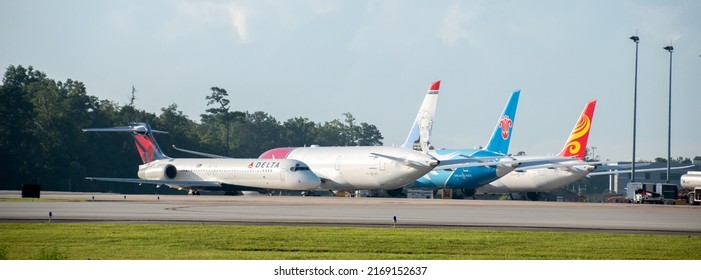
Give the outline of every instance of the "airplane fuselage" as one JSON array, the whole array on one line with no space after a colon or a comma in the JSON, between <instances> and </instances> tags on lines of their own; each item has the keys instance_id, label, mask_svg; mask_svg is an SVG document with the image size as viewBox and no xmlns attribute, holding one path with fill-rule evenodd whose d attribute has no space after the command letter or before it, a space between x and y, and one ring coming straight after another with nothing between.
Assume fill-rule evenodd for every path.
<instances>
[{"instance_id":1,"label":"airplane fuselage","mask_svg":"<svg viewBox=\"0 0 701 280\"><path fill-rule=\"evenodd\" d=\"M569 184L581 179L591 173L595 168L583 161L578 160L574 162L580 162L583 164L569 166L529 169L521 171L519 170L512 172L490 183L484 185L477 188L476 193L485 194L503 194L521 192L549 192L563 187ZM563 164L568 164L568 162L563 162Z\"/></svg>"},{"instance_id":2,"label":"airplane fuselage","mask_svg":"<svg viewBox=\"0 0 701 280\"><path fill-rule=\"evenodd\" d=\"M495 160L495 166L481 166L463 167L445 170L436 169L429 172L417 180L411 185L406 187L424 189L438 189L442 188L455 189L473 189L493 181L515 169L515 166L508 164L500 164ZM484 150L468 149L443 149L439 150L432 150L429 154L440 160L456 159L465 158L462 156L467 156L475 158L484 157L500 157L504 155Z\"/></svg>"},{"instance_id":3,"label":"airplane fuselage","mask_svg":"<svg viewBox=\"0 0 701 280\"><path fill-rule=\"evenodd\" d=\"M264 159L283 158L299 160L307 164L314 173L320 177L322 182L319 189L326 190L362 190L366 189L385 190L397 189L408 183L412 182L434 168L437 162L432 156L419 152L398 147L376 146L351 146L349 147L315 147L281 148L274 149L264 152L259 158Z\"/></svg>"},{"instance_id":4,"label":"airplane fuselage","mask_svg":"<svg viewBox=\"0 0 701 280\"><path fill-rule=\"evenodd\" d=\"M251 188L288 190L309 190L317 188L321 181L305 164L295 160L282 159L272 160L248 159L221 159L199 158L185 158L183 159L166 159L154 161L139 166L138 177L142 179L153 180L198 181L218 182L223 185L240 186ZM198 187L196 186L186 186L168 185L175 188Z\"/></svg>"}]
</instances>

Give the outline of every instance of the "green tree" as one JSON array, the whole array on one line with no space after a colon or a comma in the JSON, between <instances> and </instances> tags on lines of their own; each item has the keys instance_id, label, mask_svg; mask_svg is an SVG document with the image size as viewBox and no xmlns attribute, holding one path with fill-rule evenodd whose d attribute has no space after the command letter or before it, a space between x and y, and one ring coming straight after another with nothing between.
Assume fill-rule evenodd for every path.
<instances>
[{"instance_id":1,"label":"green tree","mask_svg":"<svg viewBox=\"0 0 701 280\"><path fill-rule=\"evenodd\" d=\"M357 136L356 144L363 146L378 146L383 144L382 140L383 136L382 135L375 125L367 124L369 123L362 122L357 130L358 135Z\"/></svg>"},{"instance_id":2,"label":"green tree","mask_svg":"<svg viewBox=\"0 0 701 280\"><path fill-rule=\"evenodd\" d=\"M218 105L218 107L211 107L205 110L208 114L202 114L202 121L210 124L209 127L215 129L220 127L223 128L224 139L223 143L224 143L225 152L228 154L230 150L230 137L231 123L235 116L229 112L229 106L230 100L227 98L228 94L225 89L217 87L211 87L212 93L206 97L207 102L207 106ZM220 134L215 132L214 134Z\"/></svg>"},{"instance_id":3,"label":"green tree","mask_svg":"<svg viewBox=\"0 0 701 280\"><path fill-rule=\"evenodd\" d=\"M283 134L283 139L281 139L281 145L295 147L308 146L316 143L315 139L317 134L316 124L307 118L299 117L289 119L282 124Z\"/></svg>"},{"instance_id":4,"label":"green tree","mask_svg":"<svg viewBox=\"0 0 701 280\"><path fill-rule=\"evenodd\" d=\"M325 122L324 124L317 124L317 128L318 132L316 141L319 145L326 146L346 146L347 144L346 139L344 134L346 130L344 124L337 119Z\"/></svg>"},{"instance_id":5,"label":"green tree","mask_svg":"<svg viewBox=\"0 0 701 280\"><path fill-rule=\"evenodd\" d=\"M245 122L237 122L234 127L236 132L234 135L238 146L237 155L241 157L256 157L266 150L280 146L283 128L281 124L273 117L266 113L261 111L246 114Z\"/></svg>"},{"instance_id":6,"label":"green tree","mask_svg":"<svg viewBox=\"0 0 701 280\"><path fill-rule=\"evenodd\" d=\"M32 129L33 125L34 107L27 89L30 84L44 80L45 74L35 70L31 67L25 68L21 66L9 66L4 74L3 83L0 87L0 117L3 121L0 124L0 167L0 177L5 178L5 183L15 188L24 182L31 183L28 179L32 173L31 163L26 160L27 153L36 154L33 149L35 140Z\"/></svg>"},{"instance_id":7,"label":"green tree","mask_svg":"<svg viewBox=\"0 0 701 280\"><path fill-rule=\"evenodd\" d=\"M161 113L153 124L155 129L156 129L168 132L168 134L159 134L158 137L159 145L162 149L170 151L172 146L175 145L183 148L199 150L205 148L200 145L199 128L196 123L188 118L182 111L178 110L177 104L172 104L161 109Z\"/></svg>"},{"instance_id":8,"label":"green tree","mask_svg":"<svg viewBox=\"0 0 701 280\"><path fill-rule=\"evenodd\" d=\"M256 157L265 150L281 146L307 146L313 144L332 146L359 145L380 145L382 136L374 125L363 123L358 124L352 114L344 113L344 122L337 119L321 123L315 123L304 117L291 118L282 124L265 112L230 112L228 95L224 89L212 87L212 94L207 99L209 107L202 116L202 124L190 120L174 103L162 109L159 115L136 108L134 104L136 89L132 86L131 100L125 105L88 95L85 84L76 80L56 81L31 67L25 68L21 66L8 66L0 86L0 116L4 121L0 123L0 175L4 179L0 185L4 189L17 189L24 183L41 183L44 190L68 190L72 186L74 191L107 191L129 193L154 191L135 185L84 181L85 176L122 177L134 177L141 161L131 136L120 133L82 133L81 128L123 126L130 122L148 122L156 129L170 132L156 136L162 149L169 150L172 144L216 154L228 155L231 148L236 157Z\"/></svg>"}]
</instances>

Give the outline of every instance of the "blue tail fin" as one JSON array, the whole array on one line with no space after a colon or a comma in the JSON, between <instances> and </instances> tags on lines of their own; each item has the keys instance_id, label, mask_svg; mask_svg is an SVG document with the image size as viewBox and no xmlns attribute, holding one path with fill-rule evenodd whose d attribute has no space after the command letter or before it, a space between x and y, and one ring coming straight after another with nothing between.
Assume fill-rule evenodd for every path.
<instances>
[{"instance_id":1,"label":"blue tail fin","mask_svg":"<svg viewBox=\"0 0 701 280\"><path fill-rule=\"evenodd\" d=\"M512 134L513 127L515 120L516 111L521 90L519 89L513 92L497 122L493 135L487 144L485 150L487 150L503 154L508 154L508 149Z\"/></svg>"}]
</instances>

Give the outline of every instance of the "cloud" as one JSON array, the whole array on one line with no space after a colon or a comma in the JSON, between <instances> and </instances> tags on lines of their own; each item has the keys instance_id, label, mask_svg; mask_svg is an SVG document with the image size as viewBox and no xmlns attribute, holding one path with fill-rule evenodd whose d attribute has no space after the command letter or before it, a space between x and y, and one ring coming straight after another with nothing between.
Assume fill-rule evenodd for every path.
<instances>
[{"instance_id":1,"label":"cloud","mask_svg":"<svg viewBox=\"0 0 701 280\"><path fill-rule=\"evenodd\" d=\"M315 15L320 15L340 10L341 6L341 3L337 1L327 0L307 0L307 4Z\"/></svg>"},{"instance_id":2,"label":"cloud","mask_svg":"<svg viewBox=\"0 0 701 280\"><path fill-rule=\"evenodd\" d=\"M448 9L447 13L442 21L438 35L442 42L449 45L454 45L460 41L465 40L469 43L475 43L474 35L470 31L470 23L476 18L476 9L469 9L463 8L459 2Z\"/></svg>"},{"instance_id":3,"label":"cloud","mask_svg":"<svg viewBox=\"0 0 701 280\"><path fill-rule=\"evenodd\" d=\"M243 43L248 43L252 41L249 32L249 25L248 25L250 13L248 9L242 7L235 4L230 4L227 9L229 14L229 19L234 29L238 34Z\"/></svg>"},{"instance_id":4,"label":"cloud","mask_svg":"<svg viewBox=\"0 0 701 280\"><path fill-rule=\"evenodd\" d=\"M240 4L232 3L221 4L217 3L193 1L184 1L179 3L177 9L178 13L186 15L199 21L204 24L230 24L232 29L243 43L250 43L252 40L249 28L249 22L251 13L250 9Z\"/></svg>"}]
</instances>

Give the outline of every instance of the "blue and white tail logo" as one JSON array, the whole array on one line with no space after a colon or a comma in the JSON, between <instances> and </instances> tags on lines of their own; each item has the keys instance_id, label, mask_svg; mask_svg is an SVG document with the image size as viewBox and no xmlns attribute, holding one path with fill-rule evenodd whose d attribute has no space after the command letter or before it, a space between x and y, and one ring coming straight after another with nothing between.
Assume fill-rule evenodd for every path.
<instances>
[{"instance_id":1,"label":"blue and white tail logo","mask_svg":"<svg viewBox=\"0 0 701 280\"><path fill-rule=\"evenodd\" d=\"M486 150L503 154L508 154L509 145L515 120L516 111L520 94L520 89L513 92L497 122L494 132L485 149Z\"/></svg>"},{"instance_id":2,"label":"blue and white tail logo","mask_svg":"<svg viewBox=\"0 0 701 280\"><path fill-rule=\"evenodd\" d=\"M430 143L430 139L437 102L437 98L440 85L440 80L431 84L422 104L418 114L413 124L409 134L402 147L407 149L411 149L419 151L428 152Z\"/></svg>"}]
</instances>

